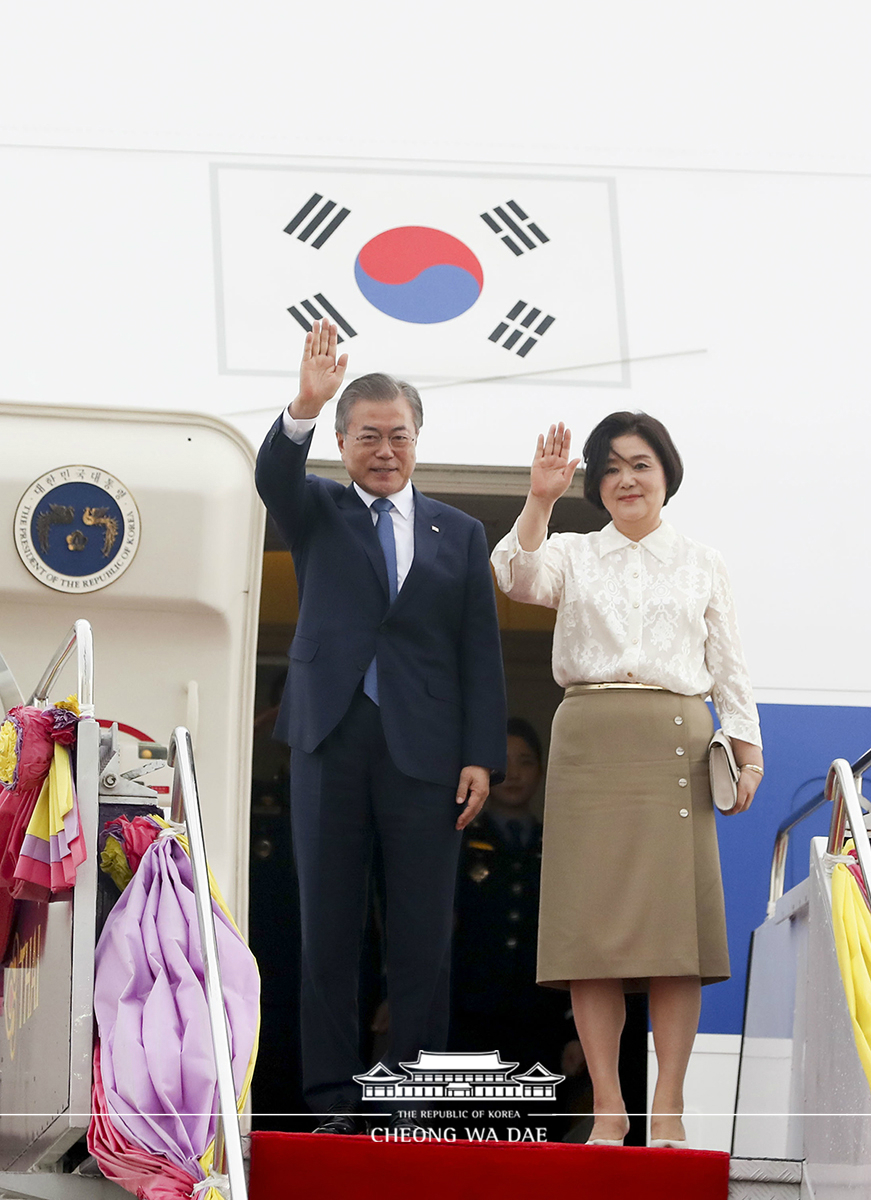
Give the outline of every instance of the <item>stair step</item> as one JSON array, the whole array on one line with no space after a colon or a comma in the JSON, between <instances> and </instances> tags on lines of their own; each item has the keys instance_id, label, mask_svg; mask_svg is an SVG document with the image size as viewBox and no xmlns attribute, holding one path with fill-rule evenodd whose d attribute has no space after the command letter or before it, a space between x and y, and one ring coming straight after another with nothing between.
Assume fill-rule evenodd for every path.
<instances>
[{"instance_id":1,"label":"stair step","mask_svg":"<svg viewBox=\"0 0 871 1200\"><path fill-rule=\"evenodd\" d=\"M592 1200L671 1200L674 1196L727 1200L729 1160L724 1152L634 1148L591 1147L558 1143L522 1144L472 1142L404 1144L375 1143L365 1135L287 1134L259 1131L252 1133L250 1200L270 1200L284 1194L290 1180L306 1200L333 1200L344 1195L359 1200L445 1200L479 1200L482 1195L508 1200L526 1200L534 1194L582 1195Z\"/></svg>"},{"instance_id":2,"label":"stair step","mask_svg":"<svg viewBox=\"0 0 871 1200\"><path fill-rule=\"evenodd\" d=\"M793 1160L746 1158L733 1157L730 1163L728 1200L799 1200L801 1187L802 1162Z\"/></svg>"}]
</instances>

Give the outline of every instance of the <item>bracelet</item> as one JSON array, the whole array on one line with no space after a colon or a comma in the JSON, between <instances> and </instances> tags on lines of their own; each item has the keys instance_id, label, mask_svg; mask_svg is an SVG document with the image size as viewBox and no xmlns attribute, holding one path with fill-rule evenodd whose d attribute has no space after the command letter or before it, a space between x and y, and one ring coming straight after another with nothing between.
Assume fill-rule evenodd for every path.
<instances>
[{"instance_id":1,"label":"bracelet","mask_svg":"<svg viewBox=\"0 0 871 1200\"><path fill-rule=\"evenodd\" d=\"M763 768L755 764L749 763L741 764L740 770L750 770L761 776L764 776L764 772Z\"/></svg>"}]
</instances>

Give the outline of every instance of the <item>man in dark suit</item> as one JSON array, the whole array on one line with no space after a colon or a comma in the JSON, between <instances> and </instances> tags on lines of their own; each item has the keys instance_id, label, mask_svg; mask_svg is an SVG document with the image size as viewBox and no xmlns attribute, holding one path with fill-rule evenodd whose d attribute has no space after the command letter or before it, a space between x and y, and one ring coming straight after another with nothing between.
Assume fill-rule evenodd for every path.
<instances>
[{"instance_id":1,"label":"man in dark suit","mask_svg":"<svg viewBox=\"0 0 871 1200\"><path fill-rule=\"evenodd\" d=\"M505 759L505 700L498 626L484 528L466 514L423 496L410 484L422 411L417 390L386 375L367 375L347 386L335 413L338 444L351 486L304 473L315 418L342 385L348 356L336 357L337 327L316 322L306 338L298 395L270 431L258 456L257 487L293 554L299 592L299 616L276 734L291 745L291 811L302 920L302 1027L304 1090L313 1109L333 1113L319 1128L325 1132L358 1132L359 1088L352 1077L365 1071L358 1049L357 981L373 841L379 841L386 883L386 955L391 1034L387 1067L415 1059L420 1050L443 1051L447 1038L452 905L462 830L485 803L492 772L502 773Z\"/></svg>"}]
</instances>

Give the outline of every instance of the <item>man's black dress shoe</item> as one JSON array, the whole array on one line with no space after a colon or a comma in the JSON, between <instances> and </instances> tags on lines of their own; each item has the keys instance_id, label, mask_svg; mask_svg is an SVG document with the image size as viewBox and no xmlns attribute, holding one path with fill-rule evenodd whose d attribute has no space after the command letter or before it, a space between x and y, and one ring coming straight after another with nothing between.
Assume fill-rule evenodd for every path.
<instances>
[{"instance_id":1,"label":"man's black dress shoe","mask_svg":"<svg viewBox=\"0 0 871 1200\"><path fill-rule=\"evenodd\" d=\"M313 1132L318 1133L352 1135L365 1132L365 1123L360 1115L355 1112L350 1105L338 1103L332 1106L329 1113Z\"/></svg>"}]
</instances>

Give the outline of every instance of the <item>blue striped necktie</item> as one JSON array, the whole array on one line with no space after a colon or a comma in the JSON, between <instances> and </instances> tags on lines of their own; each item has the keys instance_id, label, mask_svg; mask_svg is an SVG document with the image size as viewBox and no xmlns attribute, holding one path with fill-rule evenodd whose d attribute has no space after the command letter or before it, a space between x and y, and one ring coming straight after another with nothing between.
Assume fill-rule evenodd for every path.
<instances>
[{"instance_id":1,"label":"blue striped necktie","mask_svg":"<svg viewBox=\"0 0 871 1200\"><path fill-rule=\"evenodd\" d=\"M376 530L384 556L386 566L390 601L392 603L397 593L397 569L395 539L391 512L394 506L390 500L383 496L374 501L371 507L378 514ZM377 659L373 658L364 676L364 693L378 705Z\"/></svg>"}]
</instances>

